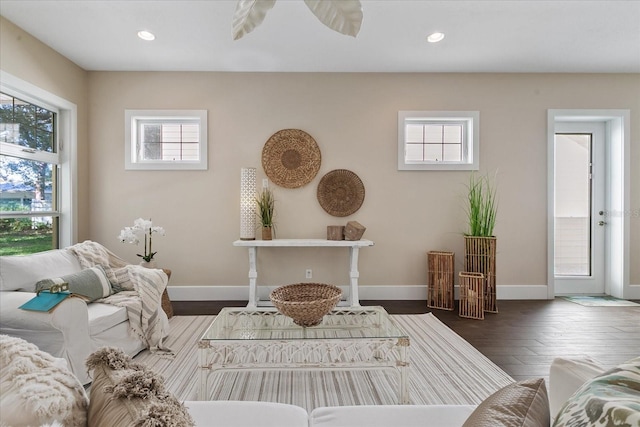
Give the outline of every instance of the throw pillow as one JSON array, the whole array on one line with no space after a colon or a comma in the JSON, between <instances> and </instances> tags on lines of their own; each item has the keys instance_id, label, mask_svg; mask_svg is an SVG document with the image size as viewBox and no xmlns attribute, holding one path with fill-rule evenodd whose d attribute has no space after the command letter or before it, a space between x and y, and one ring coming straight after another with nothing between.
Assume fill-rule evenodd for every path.
<instances>
[{"instance_id":1,"label":"throw pillow","mask_svg":"<svg viewBox=\"0 0 640 427\"><path fill-rule=\"evenodd\" d=\"M111 285L105 273L104 269L99 265L94 267L85 269L80 272L55 278L41 280L36 283L36 292L42 290L48 289L55 284L68 283L70 292L76 294L86 297L88 301L92 301L109 296L112 292Z\"/></svg>"},{"instance_id":2,"label":"throw pillow","mask_svg":"<svg viewBox=\"0 0 640 427\"><path fill-rule=\"evenodd\" d=\"M525 380L511 384L492 394L479 405L464 423L462 427L536 427L541 426L548 427L550 423L548 400L544 378Z\"/></svg>"},{"instance_id":3,"label":"throw pillow","mask_svg":"<svg viewBox=\"0 0 640 427\"><path fill-rule=\"evenodd\" d=\"M83 386L68 368L64 359L55 358L49 354L38 349L35 345L18 338L0 334L0 424L4 426L37 426L59 422L63 426L86 426L87 418L88 399Z\"/></svg>"},{"instance_id":4,"label":"throw pillow","mask_svg":"<svg viewBox=\"0 0 640 427\"><path fill-rule=\"evenodd\" d=\"M0 256L0 291L10 291L19 290L27 292L35 292L35 283L40 280L49 277L55 277L73 273L81 270L80 264L77 258L67 250L61 250L57 249L26 255Z\"/></svg>"},{"instance_id":5,"label":"throw pillow","mask_svg":"<svg viewBox=\"0 0 640 427\"><path fill-rule=\"evenodd\" d=\"M104 347L89 356L86 363L89 370L93 370L93 381L90 394L90 401L88 413L88 425L95 427L146 427L163 426L170 427L174 426L186 427L195 425L185 406L166 390L164 384L164 379L142 365L132 362L131 358L118 348Z\"/></svg>"},{"instance_id":6,"label":"throw pillow","mask_svg":"<svg viewBox=\"0 0 640 427\"><path fill-rule=\"evenodd\" d=\"M640 426L640 356L624 363L594 378L583 385L565 404L560 411L554 423L554 427L577 426Z\"/></svg>"},{"instance_id":7,"label":"throw pillow","mask_svg":"<svg viewBox=\"0 0 640 427\"><path fill-rule=\"evenodd\" d=\"M572 358L560 357L554 359L550 368L548 393L551 418L555 419L560 410L567 400L585 383L605 372L605 370L593 361L587 358L581 357Z\"/></svg>"}]
</instances>

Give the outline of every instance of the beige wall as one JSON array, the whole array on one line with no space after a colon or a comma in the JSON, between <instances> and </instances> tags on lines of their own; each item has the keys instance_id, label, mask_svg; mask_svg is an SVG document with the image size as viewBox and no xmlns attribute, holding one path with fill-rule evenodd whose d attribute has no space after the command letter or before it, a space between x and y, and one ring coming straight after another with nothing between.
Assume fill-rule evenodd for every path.
<instances>
[{"instance_id":1,"label":"beige wall","mask_svg":"<svg viewBox=\"0 0 640 427\"><path fill-rule=\"evenodd\" d=\"M261 150L268 137L282 128L299 128L311 134L320 146L323 161L318 176L302 189L275 188L277 200L277 231L280 238L324 238L327 225L356 220L367 227L365 237L375 241L375 247L361 250L359 282L363 285L417 285L426 283L426 250L455 250L458 269L462 263L462 234L465 230L464 198L468 172L414 172L397 170L397 110L480 110L481 172L498 172L499 210L496 232L498 239L498 285L546 285L547 277L546 239L547 231L547 160L546 113L548 108L631 108L634 119L640 109L640 75L413 74L311 74L164 73L91 72L90 77L91 194L90 195L91 236L134 261L136 248L114 242L119 230L140 215L167 229L167 236L155 240L159 263L174 269L173 285L244 285L247 281L247 253L231 244L239 235L239 176L241 166L258 167L258 183L264 175L261 165ZM144 172L124 170L124 110L128 108L206 109L209 113L209 171L200 172ZM304 281L304 268L313 268L315 280L346 284L346 254L327 249L272 249L259 252L259 283L271 285ZM367 192L362 208L350 217L336 219L323 211L316 199L316 187L322 175L336 168L351 169L363 180ZM632 218L632 260L640 255L640 218ZM632 188L632 208L640 207L638 187ZM632 138L640 134L640 120L632 120ZM640 283L640 270L634 264L631 283ZM632 145L631 159L637 159L639 146L636 138ZM638 169L632 171L632 183L640 182Z\"/></svg>"},{"instance_id":2,"label":"beige wall","mask_svg":"<svg viewBox=\"0 0 640 427\"><path fill-rule=\"evenodd\" d=\"M78 239L82 241L89 238L88 203L89 184L88 179L88 127L87 72L45 45L4 18L0 17L0 68L4 71L77 105L78 128L77 132L78 178Z\"/></svg>"},{"instance_id":3,"label":"beige wall","mask_svg":"<svg viewBox=\"0 0 640 427\"><path fill-rule=\"evenodd\" d=\"M368 227L364 237L375 241L376 246L360 251L360 285L425 285L427 250L454 250L458 270L462 263L462 234L465 230L464 198L468 172L397 172L397 110L480 110L481 172L498 173L500 207L496 231L498 238L498 286L544 286L547 281L547 168L546 109L631 109L631 162L637 164L640 148L640 75L541 74L293 74L85 72L2 19L2 69L77 103L80 123L79 137L80 239L96 239L134 263L137 247L116 241L120 229L138 217L150 218L168 232L154 241L158 263L173 270L172 286L226 285L243 286L247 283L247 251L231 245L239 236L239 168L247 166L258 167L259 183L264 175L261 166L261 150L268 137L282 128L299 128L313 135L322 151L322 164L318 176L302 189L275 188L277 200L277 233L280 238L325 238L326 226L356 220ZM124 171L124 109L206 109L209 113L209 169L205 171ZM313 268L314 280L347 284L347 250L323 249L275 249L259 253L259 283L271 285L304 281L304 269ZM348 168L360 176L367 190L363 207L351 217L335 218L324 212L316 200L316 186L324 174L336 168ZM631 171L631 284L640 284L640 264L632 262L640 257L640 168Z\"/></svg>"}]
</instances>

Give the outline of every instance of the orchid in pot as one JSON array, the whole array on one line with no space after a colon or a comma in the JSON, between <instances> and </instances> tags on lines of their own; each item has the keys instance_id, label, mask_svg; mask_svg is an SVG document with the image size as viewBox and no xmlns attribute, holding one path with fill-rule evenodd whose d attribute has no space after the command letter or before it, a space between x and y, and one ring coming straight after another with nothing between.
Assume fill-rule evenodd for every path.
<instances>
[{"instance_id":1,"label":"orchid in pot","mask_svg":"<svg viewBox=\"0 0 640 427\"><path fill-rule=\"evenodd\" d=\"M122 242L137 244L142 240L144 241L144 254L135 254L143 259L146 264L151 264L154 256L157 252L152 252L152 240L153 234L165 236L165 230L159 226L153 226L151 219L147 220L139 218L134 221L134 226L122 229L118 238Z\"/></svg>"}]
</instances>

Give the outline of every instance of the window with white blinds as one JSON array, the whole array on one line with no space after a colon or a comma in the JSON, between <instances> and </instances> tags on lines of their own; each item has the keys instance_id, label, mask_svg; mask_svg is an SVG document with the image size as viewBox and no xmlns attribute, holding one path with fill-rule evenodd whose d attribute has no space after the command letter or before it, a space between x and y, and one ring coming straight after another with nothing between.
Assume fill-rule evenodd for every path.
<instances>
[{"instance_id":1,"label":"window with white blinds","mask_svg":"<svg viewBox=\"0 0 640 427\"><path fill-rule=\"evenodd\" d=\"M398 116L398 170L478 170L478 130L479 112L475 111L452 112L438 111L399 111Z\"/></svg>"},{"instance_id":2,"label":"window with white blinds","mask_svg":"<svg viewBox=\"0 0 640 427\"><path fill-rule=\"evenodd\" d=\"M125 110L126 130L126 157L125 161L126 169L158 170L177 169L190 169L207 170L207 110Z\"/></svg>"}]
</instances>

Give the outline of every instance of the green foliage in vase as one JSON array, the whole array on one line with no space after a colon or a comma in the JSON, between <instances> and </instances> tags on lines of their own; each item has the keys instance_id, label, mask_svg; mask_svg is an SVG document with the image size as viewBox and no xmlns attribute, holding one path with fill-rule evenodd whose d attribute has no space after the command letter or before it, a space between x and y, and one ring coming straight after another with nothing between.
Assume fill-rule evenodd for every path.
<instances>
[{"instance_id":1,"label":"green foliage in vase","mask_svg":"<svg viewBox=\"0 0 640 427\"><path fill-rule=\"evenodd\" d=\"M496 189L494 184L488 175L477 177L474 173L470 177L468 187L468 203L467 210L469 231L468 229L467 236L492 237L495 225L497 212Z\"/></svg>"},{"instance_id":2,"label":"green foliage in vase","mask_svg":"<svg viewBox=\"0 0 640 427\"><path fill-rule=\"evenodd\" d=\"M258 210L257 213L260 223L262 227L273 227L274 225L275 198L274 195L273 190L267 187L262 190L258 195L256 199L257 206Z\"/></svg>"}]
</instances>

